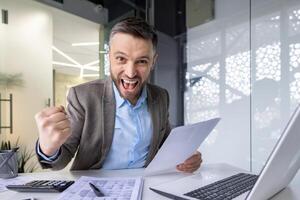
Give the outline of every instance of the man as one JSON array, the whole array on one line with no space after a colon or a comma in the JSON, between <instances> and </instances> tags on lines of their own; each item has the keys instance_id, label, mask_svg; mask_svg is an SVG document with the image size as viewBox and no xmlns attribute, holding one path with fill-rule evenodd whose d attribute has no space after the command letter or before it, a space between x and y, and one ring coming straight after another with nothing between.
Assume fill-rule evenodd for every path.
<instances>
[{"instance_id":1,"label":"man","mask_svg":"<svg viewBox=\"0 0 300 200\"><path fill-rule=\"evenodd\" d=\"M67 112L62 106L47 108L36 114L35 118L39 132L39 138L36 149L39 160L43 168L63 169L76 154L71 170L96 169L102 168L109 169L136 168L148 166L170 131L168 116L169 97L166 90L154 85L147 83L151 71L157 58L156 48L157 44L157 36L153 28L144 21L136 18L128 18L116 24L111 31L109 44L110 48L109 53L111 77L104 80L97 80L79 85L70 89L67 100ZM202 162L200 153L196 152L193 156L177 166L178 171L192 172L198 169Z\"/></svg>"}]
</instances>

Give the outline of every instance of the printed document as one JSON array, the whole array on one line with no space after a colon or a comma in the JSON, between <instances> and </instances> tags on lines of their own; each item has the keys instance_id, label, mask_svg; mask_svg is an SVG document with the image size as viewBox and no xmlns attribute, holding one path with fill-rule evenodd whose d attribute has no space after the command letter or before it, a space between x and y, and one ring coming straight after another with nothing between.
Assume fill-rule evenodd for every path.
<instances>
[{"instance_id":1,"label":"printed document","mask_svg":"<svg viewBox=\"0 0 300 200\"><path fill-rule=\"evenodd\" d=\"M148 176L172 172L176 172L176 165L182 163L196 152L200 145L214 128L220 120L220 118L215 118L213 119L193 124L179 127L173 129L160 149L154 158L150 163L145 170L145 176Z\"/></svg>"},{"instance_id":2,"label":"printed document","mask_svg":"<svg viewBox=\"0 0 300 200\"><path fill-rule=\"evenodd\" d=\"M134 177L127 178L121 177L123 178L117 178L113 177L103 178L92 177L82 176L72 185L68 188L62 193L60 195L56 200L92 200L96 199L115 200L140 200L142 192L143 186L143 181L141 177L133 178ZM91 188L89 183L93 183L96 187L100 189L105 196L103 197L97 197Z\"/></svg>"}]
</instances>

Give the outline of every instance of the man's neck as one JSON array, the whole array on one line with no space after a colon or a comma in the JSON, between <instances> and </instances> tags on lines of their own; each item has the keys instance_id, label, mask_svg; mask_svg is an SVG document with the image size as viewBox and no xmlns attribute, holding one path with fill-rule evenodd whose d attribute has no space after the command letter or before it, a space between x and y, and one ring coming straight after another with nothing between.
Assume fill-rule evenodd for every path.
<instances>
[{"instance_id":1,"label":"man's neck","mask_svg":"<svg viewBox=\"0 0 300 200\"><path fill-rule=\"evenodd\" d=\"M140 96L138 96L133 99L125 99L129 101L132 106L135 106L137 102L141 95L141 91L139 95Z\"/></svg>"},{"instance_id":2,"label":"man's neck","mask_svg":"<svg viewBox=\"0 0 300 200\"><path fill-rule=\"evenodd\" d=\"M138 100L141 96L144 88L146 86L143 86L137 96L131 99L125 99L127 100L132 104L130 105L135 106L137 104Z\"/></svg>"},{"instance_id":3,"label":"man's neck","mask_svg":"<svg viewBox=\"0 0 300 200\"><path fill-rule=\"evenodd\" d=\"M137 95L133 98L124 98L121 94L119 90L116 86L114 82L113 83L115 89L113 90L118 93L118 96L129 102L132 106L135 106L138 102L139 98L141 97L145 87L146 87L145 85L142 87L138 94L139 95Z\"/></svg>"}]
</instances>

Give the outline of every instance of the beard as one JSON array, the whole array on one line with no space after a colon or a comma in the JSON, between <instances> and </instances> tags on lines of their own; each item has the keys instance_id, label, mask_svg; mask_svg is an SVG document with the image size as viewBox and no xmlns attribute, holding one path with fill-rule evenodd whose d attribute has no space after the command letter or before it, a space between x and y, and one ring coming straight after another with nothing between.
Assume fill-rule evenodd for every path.
<instances>
[{"instance_id":1,"label":"beard","mask_svg":"<svg viewBox=\"0 0 300 200\"><path fill-rule=\"evenodd\" d=\"M115 85L118 90L121 97L129 101L133 104L135 104L139 98L142 92L142 90L147 83L147 80L143 81L141 80L143 79L137 76L136 76L132 78L129 78L125 76L118 75L118 77L115 77L111 72L111 77ZM128 82L131 81L132 79L132 82Z\"/></svg>"}]
</instances>

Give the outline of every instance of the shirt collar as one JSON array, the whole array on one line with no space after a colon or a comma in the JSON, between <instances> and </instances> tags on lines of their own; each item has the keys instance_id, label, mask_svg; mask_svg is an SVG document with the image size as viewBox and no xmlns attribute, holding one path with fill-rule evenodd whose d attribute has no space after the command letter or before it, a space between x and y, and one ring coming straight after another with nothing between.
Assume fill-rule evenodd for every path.
<instances>
[{"instance_id":1,"label":"shirt collar","mask_svg":"<svg viewBox=\"0 0 300 200\"><path fill-rule=\"evenodd\" d=\"M114 82L113 83L113 90L115 95L116 103L117 108L120 108L125 103L126 103L131 106L133 105L127 100L122 97L121 96ZM139 107L146 101L147 97L147 93L146 84L143 88L142 92L135 106L132 107L137 108Z\"/></svg>"}]
</instances>

